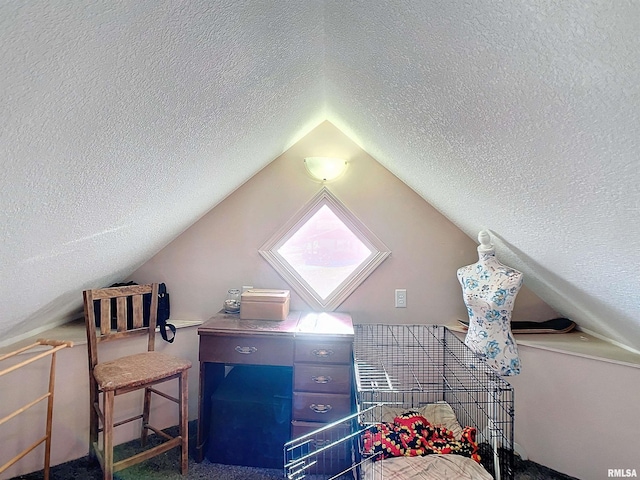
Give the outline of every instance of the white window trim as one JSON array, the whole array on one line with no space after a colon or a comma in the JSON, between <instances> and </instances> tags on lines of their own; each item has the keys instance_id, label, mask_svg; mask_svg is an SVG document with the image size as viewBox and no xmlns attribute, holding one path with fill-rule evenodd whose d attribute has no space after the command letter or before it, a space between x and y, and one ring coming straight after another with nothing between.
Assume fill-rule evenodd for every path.
<instances>
[{"instance_id":1,"label":"white window trim","mask_svg":"<svg viewBox=\"0 0 640 480\"><path fill-rule=\"evenodd\" d=\"M287 282L300 297L314 310L325 311L333 311L392 253L381 240L376 236L333 194L324 186L312 199L285 224L260 248L259 252L265 259ZM322 299L315 291L293 268L277 251L292 236L324 205L328 206L333 212L373 253L363 262L326 298Z\"/></svg>"}]
</instances>

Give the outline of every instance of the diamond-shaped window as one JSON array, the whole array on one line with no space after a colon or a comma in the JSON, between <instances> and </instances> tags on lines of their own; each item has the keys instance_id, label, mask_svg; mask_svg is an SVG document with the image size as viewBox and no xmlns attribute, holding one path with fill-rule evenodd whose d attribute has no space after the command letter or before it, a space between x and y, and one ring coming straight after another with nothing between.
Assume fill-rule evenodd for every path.
<instances>
[{"instance_id":1,"label":"diamond-shaped window","mask_svg":"<svg viewBox=\"0 0 640 480\"><path fill-rule=\"evenodd\" d=\"M371 232L327 189L323 188L306 206L285 225L260 249L260 253L308 304L315 309L332 311L346 299L375 269L390 253L386 246Z\"/></svg>"}]
</instances>

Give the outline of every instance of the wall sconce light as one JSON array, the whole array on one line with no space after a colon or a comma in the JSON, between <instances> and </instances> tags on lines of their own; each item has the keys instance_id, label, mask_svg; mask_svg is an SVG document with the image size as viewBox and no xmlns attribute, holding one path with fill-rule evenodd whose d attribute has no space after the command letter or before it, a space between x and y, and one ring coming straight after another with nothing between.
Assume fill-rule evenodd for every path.
<instances>
[{"instance_id":1,"label":"wall sconce light","mask_svg":"<svg viewBox=\"0 0 640 480\"><path fill-rule=\"evenodd\" d=\"M346 171L347 165L346 160L340 158L326 157L308 157L304 159L305 167L310 176L315 179L324 182L330 182L338 178Z\"/></svg>"}]
</instances>

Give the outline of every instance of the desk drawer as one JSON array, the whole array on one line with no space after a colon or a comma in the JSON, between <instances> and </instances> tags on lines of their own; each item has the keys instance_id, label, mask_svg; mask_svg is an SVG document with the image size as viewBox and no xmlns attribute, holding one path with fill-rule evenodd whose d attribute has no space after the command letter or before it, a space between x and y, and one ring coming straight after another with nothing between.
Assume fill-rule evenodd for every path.
<instances>
[{"instance_id":1,"label":"desk drawer","mask_svg":"<svg viewBox=\"0 0 640 480\"><path fill-rule=\"evenodd\" d=\"M322 342L297 340L295 348L295 362L342 364L350 364L352 361L352 342L334 342L330 341Z\"/></svg>"},{"instance_id":2,"label":"desk drawer","mask_svg":"<svg viewBox=\"0 0 640 480\"><path fill-rule=\"evenodd\" d=\"M324 393L350 393L351 385L351 369L349 365L330 365L308 364L296 363L294 369L294 391L300 391Z\"/></svg>"},{"instance_id":3,"label":"desk drawer","mask_svg":"<svg viewBox=\"0 0 640 480\"><path fill-rule=\"evenodd\" d=\"M294 342L292 337L281 338L268 336L228 336L200 335L199 361L203 362L211 362L233 364L274 365L289 366L293 365Z\"/></svg>"},{"instance_id":4,"label":"desk drawer","mask_svg":"<svg viewBox=\"0 0 640 480\"><path fill-rule=\"evenodd\" d=\"M298 392L293 392L293 401L292 416L293 420L329 423L340 419L351 414L351 396L348 394L329 394Z\"/></svg>"}]
</instances>

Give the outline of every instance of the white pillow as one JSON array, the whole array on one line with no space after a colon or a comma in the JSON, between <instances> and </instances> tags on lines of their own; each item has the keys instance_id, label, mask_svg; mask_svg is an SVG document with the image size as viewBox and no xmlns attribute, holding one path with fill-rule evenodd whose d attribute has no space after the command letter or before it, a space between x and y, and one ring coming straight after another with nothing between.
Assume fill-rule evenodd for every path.
<instances>
[{"instance_id":1,"label":"white pillow","mask_svg":"<svg viewBox=\"0 0 640 480\"><path fill-rule=\"evenodd\" d=\"M461 437L463 430L462 426L458 423L457 418L455 413L449 404L445 402L437 402L439 403L429 404L423 407L419 410L420 414L426 418L432 425L444 427L452 431L457 440Z\"/></svg>"}]
</instances>

